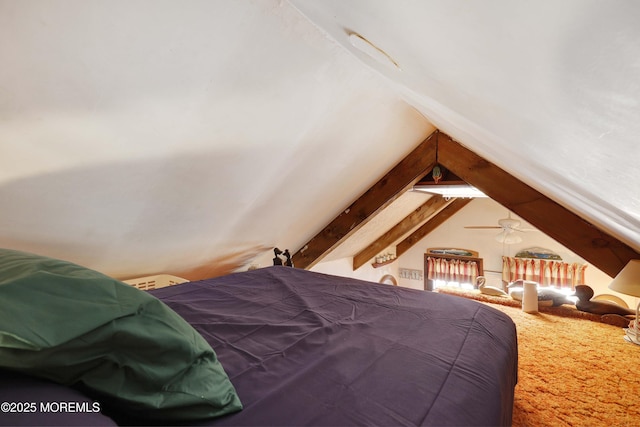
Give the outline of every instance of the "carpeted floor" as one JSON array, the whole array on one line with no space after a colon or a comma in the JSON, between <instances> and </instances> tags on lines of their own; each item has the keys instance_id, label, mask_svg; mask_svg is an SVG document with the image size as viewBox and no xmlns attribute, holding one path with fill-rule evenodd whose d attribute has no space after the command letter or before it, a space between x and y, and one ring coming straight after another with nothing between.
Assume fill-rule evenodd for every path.
<instances>
[{"instance_id":1,"label":"carpeted floor","mask_svg":"<svg viewBox=\"0 0 640 427\"><path fill-rule=\"evenodd\" d=\"M640 376L637 371L640 366L640 347L623 340L623 331L620 327L589 320L544 313L529 314L522 311L520 307L483 302L509 315L517 326L519 353L519 382L516 388L513 419L513 426L585 426L640 426Z\"/></svg>"}]
</instances>

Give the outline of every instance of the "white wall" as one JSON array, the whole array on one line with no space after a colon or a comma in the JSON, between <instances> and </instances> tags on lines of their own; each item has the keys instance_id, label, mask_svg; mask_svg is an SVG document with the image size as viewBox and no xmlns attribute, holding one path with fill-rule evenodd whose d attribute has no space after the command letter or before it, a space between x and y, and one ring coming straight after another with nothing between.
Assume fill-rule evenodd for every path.
<instances>
[{"instance_id":1,"label":"white wall","mask_svg":"<svg viewBox=\"0 0 640 427\"><path fill-rule=\"evenodd\" d=\"M374 268L371 263L367 263L355 271L353 271L353 256L332 261L318 263L310 270L322 273L355 278L379 283L382 278L386 275L391 275L397 279L399 285L398 266L398 260L378 268Z\"/></svg>"}]
</instances>

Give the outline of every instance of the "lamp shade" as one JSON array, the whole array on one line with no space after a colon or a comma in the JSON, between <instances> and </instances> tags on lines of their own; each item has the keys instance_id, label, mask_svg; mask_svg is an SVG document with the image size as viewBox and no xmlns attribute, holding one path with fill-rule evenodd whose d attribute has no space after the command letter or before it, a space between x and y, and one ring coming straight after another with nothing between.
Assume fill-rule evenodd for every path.
<instances>
[{"instance_id":1,"label":"lamp shade","mask_svg":"<svg viewBox=\"0 0 640 427\"><path fill-rule=\"evenodd\" d=\"M636 297L640 297L640 260L630 260L627 264L616 276L614 280L610 283L609 288L615 291L628 295Z\"/></svg>"}]
</instances>

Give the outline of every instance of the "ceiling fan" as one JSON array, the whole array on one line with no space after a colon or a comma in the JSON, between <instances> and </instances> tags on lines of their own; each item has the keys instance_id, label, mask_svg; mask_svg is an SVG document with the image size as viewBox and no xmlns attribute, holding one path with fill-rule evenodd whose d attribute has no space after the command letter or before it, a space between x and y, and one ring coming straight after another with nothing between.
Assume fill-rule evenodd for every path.
<instances>
[{"instance_id":1,"label":"ceiling fan","mask_svg":"<svg viewBox=\"0 0 640 427\"><path fill-rule=\"evenodd\" d=\"M507 218L498 219L498 225L494 226L465 226L466 229L501 229L502 231L494 237L500 243L512 244L521 242L522 238L515 232L520 232L535 231L535 229L528 229L520 228L521 221L511 217L511 212L509 212Z\"/></svg>"}]
</instances>

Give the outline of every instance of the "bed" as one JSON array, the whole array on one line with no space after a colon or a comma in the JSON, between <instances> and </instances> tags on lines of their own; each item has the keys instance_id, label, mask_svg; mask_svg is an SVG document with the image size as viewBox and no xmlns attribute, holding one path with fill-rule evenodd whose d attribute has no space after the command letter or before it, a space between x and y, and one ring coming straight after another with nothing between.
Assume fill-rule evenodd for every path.
<instances>
[{"instance_id":1,"label":"bed","mask_svg":"<svg viewBox=\"0 0 640 427\"><path fill-rule=\"evenodd\" d=\"M24 352L12 359L14 349L2 349L3 370L0 381L0 401L13 403L0 413L2 424L92 425L143 424L237 425L510 425L517 374L517 342L514 324L508 316L486 305L463 298L311 272L287 267L269 267L145 292L134 289L131 298L140 298L184 319L195 330L194 339L204 339L214 353L203 350L189 367L189 372L204 363L202 353L216 361L228 380L225 398L233 391L240 403L225 412L199 418L200 406L188 406L179 413L121 403L121 397L131 388L121 386L115 394L91 385L95 378L78 378L89 370L102 369L114 351L131 351L137 357L152 347L145 356L165 370L187 357L170 353L172 344L151 342L162 334L159 326L129 328L137 335L129 347L119 344L113 351L115 332L101 333L103 325L81 335L82 340L104 335L88 347L106 347L105 353L87 355L85 347L68 357L75 359L99 359L95 366L72 373L72 380L55 378L61 368L43 374L42 364L54 364L53 357L63 351L58 347L29 369L23 367ZM139 315L140 308L110 323L125 322ZM118 376L125 367L99 377L99 381ZM60 409L60 402L72 402L74 411ZM111 284L107 287L129 295L130 290ZM202 376L195 376L188 387L199 387Z\"/></svg>"}]
</instances>

